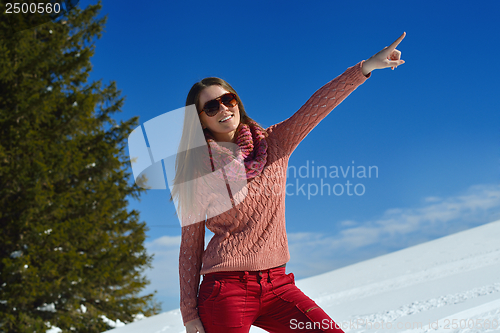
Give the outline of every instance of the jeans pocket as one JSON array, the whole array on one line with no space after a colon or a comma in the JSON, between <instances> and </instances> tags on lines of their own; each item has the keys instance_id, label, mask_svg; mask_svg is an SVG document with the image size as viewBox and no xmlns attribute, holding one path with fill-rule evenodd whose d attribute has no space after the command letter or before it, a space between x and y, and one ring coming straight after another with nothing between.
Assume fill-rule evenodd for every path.
<instances>
[{"instance_id":1,"label":"jeans pocket","mask_svg":"<svg viewBox=\"0 0 500 333\"><path fill-rule=\"evenodd\" d=\"M200 288L198 298L198 304L202 304L207 301L210 301L217 297L220 291L221 286L221 282L216 280L208 282L203 283L205 282L202 281L202 285L201 283Z\"/></svg>"},{"instance_id":2,"label":"jeans pocket","mask_svg":"<svg viewBox=\"0 0 500 333\"><path fill-rule=\"evenodd\" d=\"M223 280L221 284L220 292L214 300L212 306L212 324L214 325L226 327L243 327L243 319L246 308L246 297L247 295L246 284L238 281L231 281Z\"/></svg>"},{"instance_id":3,"label":"jeans pocket","mask_svg":"<svg viewBox=\"0 0 500 333\"><path fill-rule=\"evenodd\" d=\"M293 272L285 275L279 276L271 281L272 287L272 292L278 297L285 301L289 302L293 302L297 297L300 293L300 291L295 285L294 277Z\"/></svg>"}]
</instances>

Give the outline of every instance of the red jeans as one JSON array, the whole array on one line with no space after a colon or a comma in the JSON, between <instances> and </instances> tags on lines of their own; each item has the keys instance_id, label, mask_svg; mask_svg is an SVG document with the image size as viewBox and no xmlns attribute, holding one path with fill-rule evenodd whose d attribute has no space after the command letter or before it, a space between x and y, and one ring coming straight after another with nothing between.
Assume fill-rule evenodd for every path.
<instances>
[{"instance_id":1,"label":"red jeans","mask_svg":"<svg viewBox=\"0 0 500 333\"><path fill-rule=\"evenodd\" d=\"M285 274L286 267L280 267L261 271L241 271L209 273L203 276L198 297L198 305L199 315L206 333L248 333L252 324L270 332L327 332L344 333L327 314L311 299L296 287L293 273Z\"/></svg>"}]
</instances>

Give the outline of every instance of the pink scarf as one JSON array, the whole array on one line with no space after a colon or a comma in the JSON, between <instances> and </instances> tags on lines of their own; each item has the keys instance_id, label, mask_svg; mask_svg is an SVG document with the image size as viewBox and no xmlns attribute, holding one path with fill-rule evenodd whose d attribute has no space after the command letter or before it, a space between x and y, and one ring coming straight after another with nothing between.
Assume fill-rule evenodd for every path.
<instances>
[{"instance_id":1,"label":"pink scarf","mask_svg":"<svg viewBox=\"0 0 500 333\"><path fill-rule=\"evenodd\" d=\"M205 137L209 146L210 162L206 161L206 166L213 171L223 167L228 181L250 179L260 175L267 161L267 152L268 144L262 131L255 123L251 122L248 124L240 124L240 129L237 137L235 141L239 148L236 155L232 150L224 146L225 143L221 142L217 143L214 138L208 130L204 131ZM227 165L234 160L241 165L240 167L230 167ZM246 175L243 175L240 171L242 170L241 166L242 161L244 164Z\"/></svg>"}]
</instances>

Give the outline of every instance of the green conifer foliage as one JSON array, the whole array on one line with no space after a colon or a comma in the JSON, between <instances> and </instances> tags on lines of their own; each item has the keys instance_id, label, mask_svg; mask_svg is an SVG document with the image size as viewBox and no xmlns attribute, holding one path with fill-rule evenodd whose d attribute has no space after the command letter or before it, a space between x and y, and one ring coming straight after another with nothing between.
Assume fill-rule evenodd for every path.
<instances>
[{"instance_id":1,"label":"green conifer foliage","mask_svg":"<svg viewBox=\"0 0 500 333\"><path fill-rule=\"evenodd\" d=\"M146 316L158 313L159 308L152 294L145 296L138 295L149 282L143 276L144 269L151 267L152 257L147 254L144 246L146 227L135 210L127 211L128 196L138 199L143 189L136 185L127 170L127 137L138 124L138 116L118 124L109 116L122 108L124 100L114 82L104 86L101 81L87 83L96 38L100 38L107 18L96 19L101 6L100 2L83 9L76 7L65 18L12 34L5 21L0 21L0 313L0 332L33 333L45 332L51 326L60 328L64 332L102 332L111 328L103 317L128 323L140 312Z\"/></svg>"}]
</instances>

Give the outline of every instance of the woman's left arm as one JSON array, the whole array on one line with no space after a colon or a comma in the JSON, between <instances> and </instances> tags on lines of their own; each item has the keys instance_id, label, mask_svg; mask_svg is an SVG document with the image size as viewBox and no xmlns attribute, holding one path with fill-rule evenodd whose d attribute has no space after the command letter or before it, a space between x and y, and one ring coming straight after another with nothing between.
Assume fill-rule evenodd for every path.
<instances>
[{"instance_id":1,"label":"woman's left arm","mask_svg":"<svg viewBox=\"0 0 500 333\"><path fill-rule=\"evenodd\" d=\"M282 152L286 154L291 154L298 145L317 124L323 119L353 91L369 77L374 69L380 69L390 67L394 68L404 63L400 58L401 52L395 49L404 37L404 32L396 41L368 59L348 68L345 72L326 84L313 94L309 100L296 112L289 118L269 128L267 133L274 135Z\"/></svg>"}]
</instances>

